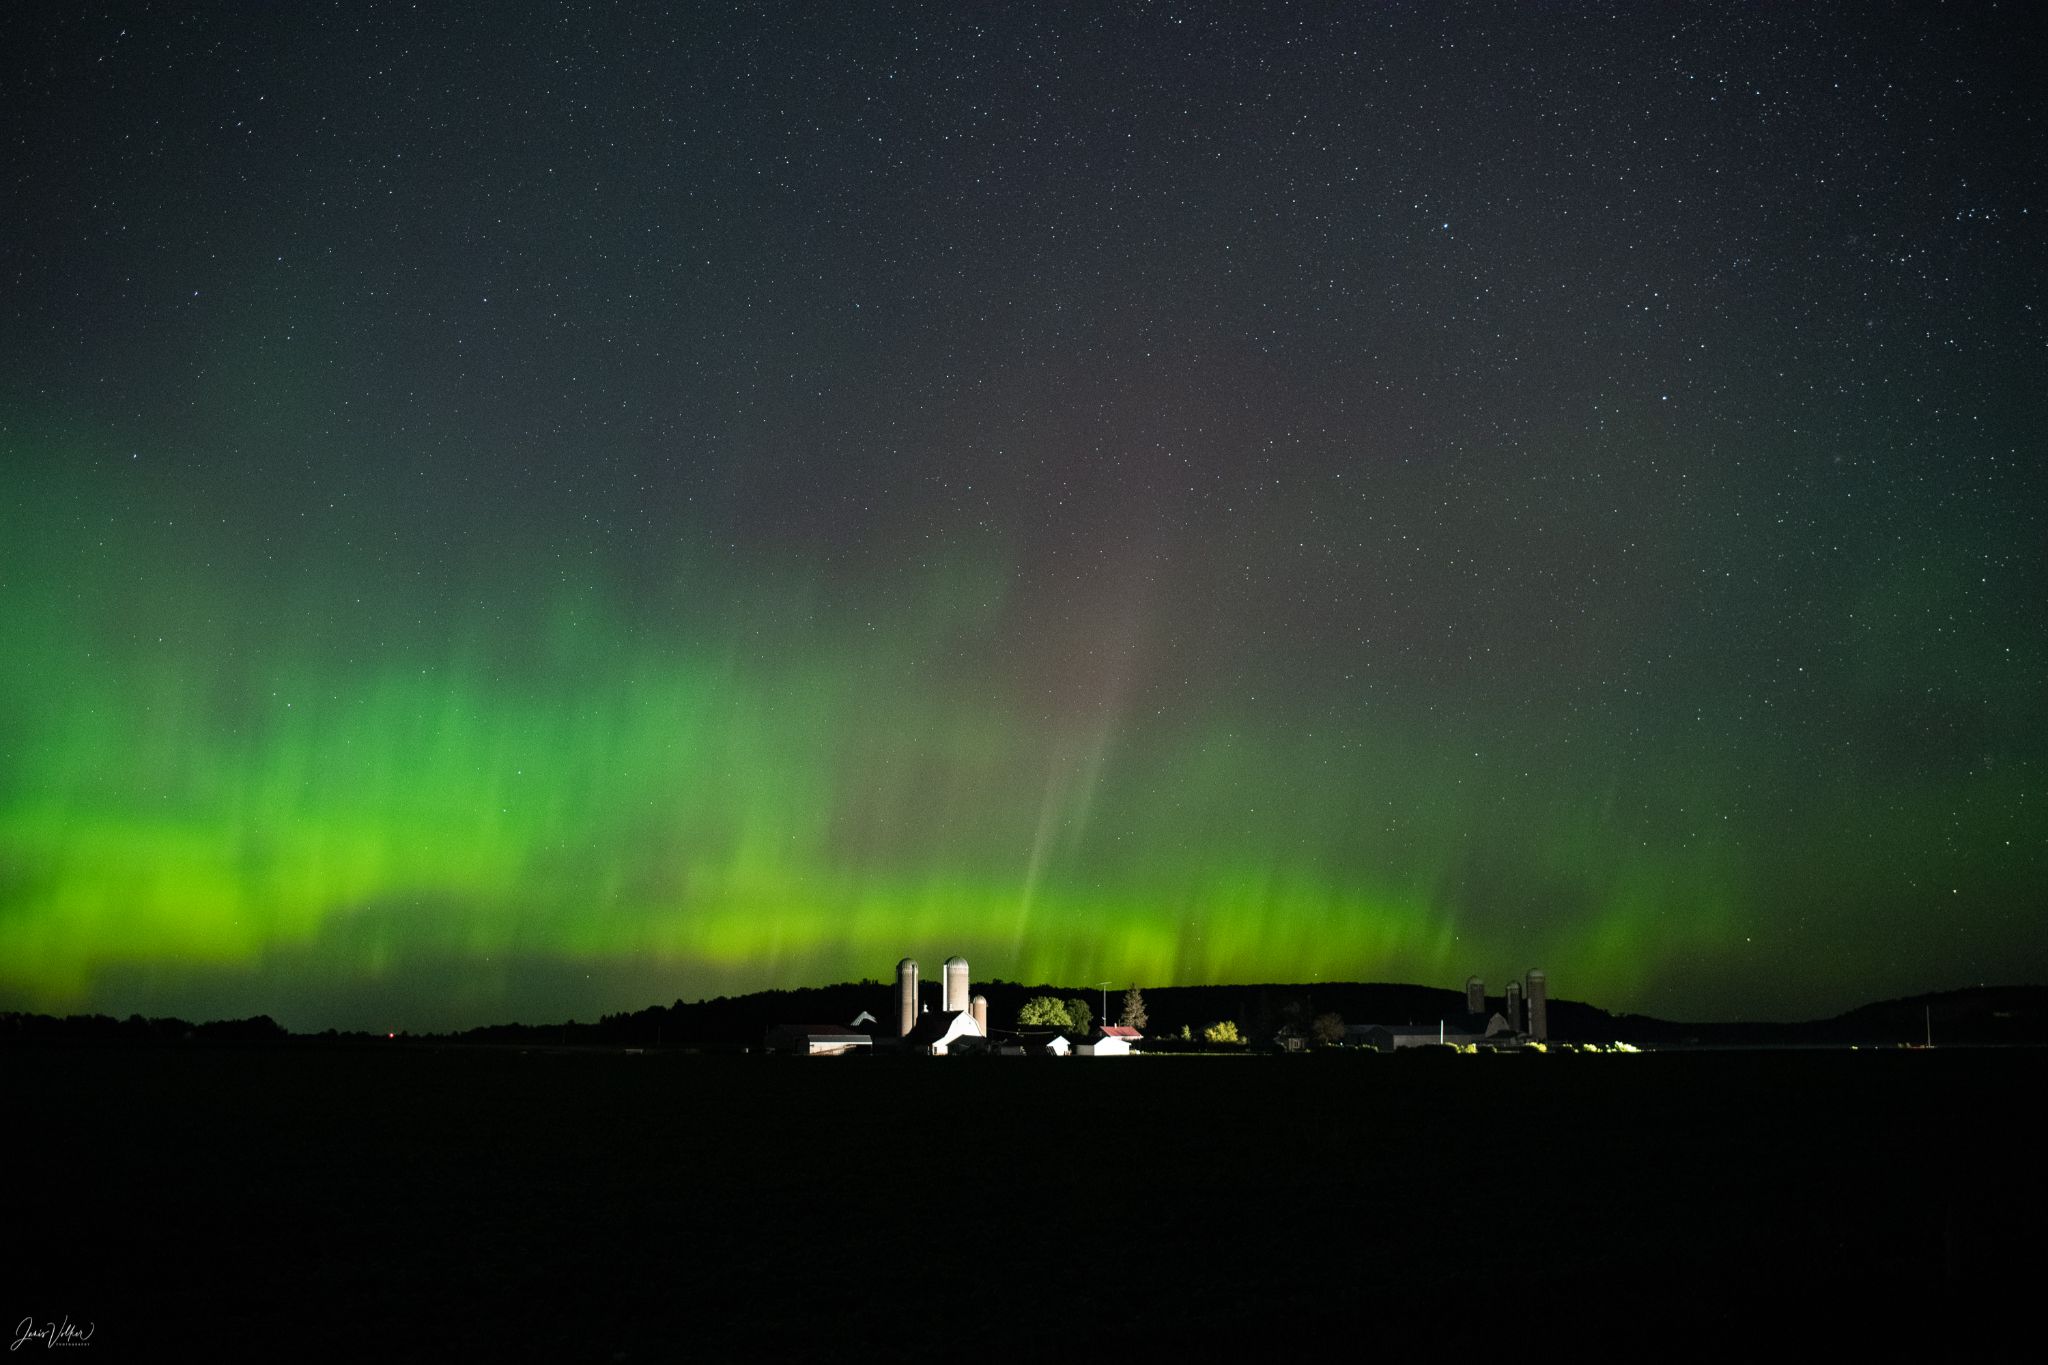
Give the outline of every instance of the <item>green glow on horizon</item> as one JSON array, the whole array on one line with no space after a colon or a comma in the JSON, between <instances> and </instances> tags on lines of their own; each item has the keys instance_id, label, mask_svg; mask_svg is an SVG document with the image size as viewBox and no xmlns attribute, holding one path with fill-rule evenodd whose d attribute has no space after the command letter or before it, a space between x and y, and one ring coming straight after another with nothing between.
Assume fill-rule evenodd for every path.
<instances>
[{"instance_id":1,"label":"green glow on horizon","mask_svg":"<svg viewBox=\"0 0 2048 1365\"><path fill-rule=\"evenodd\" d=\"M90 494L48 483L12 500L0 562L11 640L0 674L6 761L0 787L0 987L18 1008L122 1010L109 982L198 973L192 999L287 960L339 982L375 982L418 962L461 964L450 989L481 1021L550 1009L514 982L521 963L634 964L678 995L883 976L900 955L964 952L982 975L1029 981L1414 980L1441 984L1543 964L1561 994L1618 1008L1645 1005L1692 974L1753 974L1784 991L1801 970L1755 942L1775 927L1759 908L1804 875L1817 924L1844 912L1816 886L1838 875L1877 902L1904 896L1870 867L1917 841L1955 784L1904 794L1886 809L1784 813L1743 798L1759 761L1674 734L1655 737L1666 779L1646 787L1603 725L1474 711L1450 721L1425 702L1273 711L1222 693L1171 708L1118 682L1051 695L1027 684L1002 630L1014 572L1000 545L966 545L912 575L827 611L823 583L794 565L735 576L698 547L678 547L669 593L631 606L601 568L414 589L315 546L306 567L268 582L161 531L96 528ZM1785 868L1777 836L1811 846L1818 873ZM1977 879L2023 885L2020 861Z\"/></svg>"}]
</instances>

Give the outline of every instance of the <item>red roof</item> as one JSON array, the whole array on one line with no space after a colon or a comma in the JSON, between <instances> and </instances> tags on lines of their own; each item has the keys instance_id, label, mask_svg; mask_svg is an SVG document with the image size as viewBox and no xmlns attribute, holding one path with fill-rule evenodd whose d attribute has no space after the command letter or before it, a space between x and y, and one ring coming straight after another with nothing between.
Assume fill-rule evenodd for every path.
<instances>
[{"instance_id":1,"label":"red roof","mask_svg":"<svg viewBox=\"0 0 2048 1365\"><path fill-rule=\"evenodd\" d=\"M1137 1029L1126 1026L1104 1026L1100 1031L1106 1036L1133 1039L1138 1039L1142 1037Z\"/></svg>"}]
</instances>

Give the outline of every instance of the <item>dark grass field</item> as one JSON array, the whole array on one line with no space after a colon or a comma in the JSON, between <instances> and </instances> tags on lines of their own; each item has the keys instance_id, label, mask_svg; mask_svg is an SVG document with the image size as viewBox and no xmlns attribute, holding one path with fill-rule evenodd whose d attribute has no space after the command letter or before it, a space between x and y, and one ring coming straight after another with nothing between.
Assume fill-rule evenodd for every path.
<instances>
[{"instance_id":1,"label":"dark grass field","mask_svg":"<svg viewBox=\"0 0 2048 1365\"><path fill-rule=\"evenodd\" d=\"M392 1047L14 1049L0 1055L11 1100L4 1319L93 1323L92 1356L666 1359L1190 1358L1430 1358L1514 1349L1547 1358L1742 1358L1862 1344L1893 1358L2021 1358L2029 1354L2045 1232L2037 1101L2048 1054L2031 1050L1496 1056L844 1060Z\"/></svg>"}]
</instances>

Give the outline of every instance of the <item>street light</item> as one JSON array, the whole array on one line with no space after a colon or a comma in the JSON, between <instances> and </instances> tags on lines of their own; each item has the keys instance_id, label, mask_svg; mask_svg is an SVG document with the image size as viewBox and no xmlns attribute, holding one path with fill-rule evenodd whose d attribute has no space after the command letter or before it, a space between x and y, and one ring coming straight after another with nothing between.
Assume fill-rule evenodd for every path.
<instances>
[{"instance_id":1,"label":"street light","mask_svg":"<svg viewBox=\"0 0 2048 1365\"><path fill-rule=\"evenodd\" d=\"M1106 1003L1106 989L1109 982L1095 983L1101 992L1101 1022L1100 1027L1108 1027L1108 1021Z\"/></svg>"}]
</instances>

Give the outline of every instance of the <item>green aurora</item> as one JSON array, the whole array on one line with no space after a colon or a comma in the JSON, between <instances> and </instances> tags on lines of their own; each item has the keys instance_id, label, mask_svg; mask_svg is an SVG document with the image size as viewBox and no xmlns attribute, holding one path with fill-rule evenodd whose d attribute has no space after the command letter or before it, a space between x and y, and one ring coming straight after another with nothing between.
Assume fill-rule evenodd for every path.
<instances>
[{"instance_id":1,"label":"green aurora","mask_svg":"<svg viewBox=\"0 0 2048 1365\"><path fill-rule=\"evenodd\" d=\"M0 987L17 1006L271 1011L300 1026L459 1023L886 974L897 956L965 953L981 974L1031 981L1457 980L1545 964L1568 994L1614 1007L1680 1009L1733 998L1752 1010L1824 1010L1859 988L1947 983L1979 963L1983 937L2022 934L2040 838L2022 774L1984 759L1877 774L1853 746L1729 746L1730 727L1541 703L1495 687L1431 690L1427 703L1296 683L1278 704L1255 699L1260 680L1162 695L1145 624L1121 610L1048 667L1000 545L969 543L882 589L833 593L798 561L733 573L708 539L677 542L660 590L629 593L593 555L536 557L559 568L428 585L375 574L313 535L272 575L247 562L283 551L178 529L206 511L161 487L124 498L118 452L12 447L0 572L10 636L0 675L6 754L0 796ZM1806 962L1820 941L1847 989L1814 982ZM2039 673L2039 655L2010 662L2013 682Z\"/></svg>"}]
</instances>

